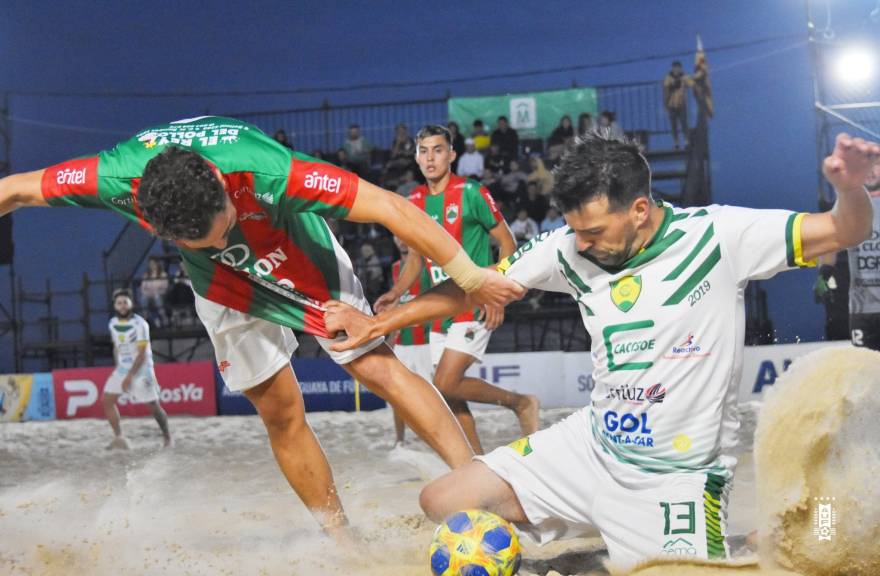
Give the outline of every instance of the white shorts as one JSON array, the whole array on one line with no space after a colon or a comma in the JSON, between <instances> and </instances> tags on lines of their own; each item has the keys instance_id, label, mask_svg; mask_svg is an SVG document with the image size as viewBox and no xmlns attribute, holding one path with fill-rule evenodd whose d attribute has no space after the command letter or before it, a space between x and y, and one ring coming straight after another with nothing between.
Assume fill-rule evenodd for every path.
<instances>
[{"instance_id":1,"label":"white shorts","mask_svg":"<svg viewBox=\"0 0 880 576\"><path fill-rule=\"evenodd\" d=\"M394 352L403 365L408 369L428 381L429 383L433 381L433 369L430 344L412 345L404 345L398 344L394 346Z\"/></svg>"},{"instance_id":2,"label":"white shorts","mask_svg":"<svg viewBox=\"0 0 880 576\"><path fill-rule=\"evenodd\" d=\"M606 543L613 567L627 569L648 558L672 556L701 559L730 557L725 537L729 483L719 476L700 472L661 474L643 472L604 453L592 436L588 406L558 423L476 459L484 463L512 487L531 524L519 527L540 545L561 538L579 537L597 528Z\"/></svg>"},{"instance_id":3,"label":"white shorts","mask_svg":"<svg viewBox=\"0 0 880 576\"><path fill-rule=\"evenodd\" d=\"M226 307L195 294L196 310L210 337L214 348L219 370L229 391L239 391L251 388L263 382L290 363L292 354L298 348L298 341L290 328ZM320 345L337 364L343 365L353 361L382 344L385 340L380 337L356 349L340 353L329 350L331 344L346 339L344 334L334 339L315 337ZM360 302L348 302L368 314L372 314L368 303L362 297Z\"/></svg>"},{"instance_id":4,"label":"white shorts","mask_svg":"<svg viewBox=\"0 0 880 576\"><path fill-rule=\"evenodd\" d=\"M450 326L447 333L431 332L430 337L431 356L434 366L438 365L445 349L450 349L465 353L475 358L477 362L482 362L492 332L486 329L482 322L474 321L454 323Z\"/></svg>"},{"instance_id":5,"label":"white shorts","mask_svg":"<svg viewBox=\"0 0 880 576\"><path fill-rule=\"evenodd\" d=\"M125 398L131 404L150 403L159 400L159 385L153 370L140 370L138 374L133 378L128 393L124 392L122 388L122 383L128 371L114 370L109 377L106 382L103 390L104 394L114 394Z\"/></svg>"}]
</instances>

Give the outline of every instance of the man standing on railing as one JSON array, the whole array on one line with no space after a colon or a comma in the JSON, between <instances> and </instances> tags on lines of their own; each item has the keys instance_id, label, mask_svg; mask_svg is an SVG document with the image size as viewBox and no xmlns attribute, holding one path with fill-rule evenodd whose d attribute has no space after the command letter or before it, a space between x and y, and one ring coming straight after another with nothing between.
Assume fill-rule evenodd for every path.
<instances>
[{"instance_id":1,"label":"man standing on railing","mask_svg":"<svg viewBox=\"0 0 880 576\"><path fill-rule=\"evenodd\" d=\"M130 445L122 433L117 402L123 396L132 404L148 403L164 437L164 447L172 446L172 439L166 414L159 402L159 386L154 370L149 326L145 319L134 313L132 296L129 291L121 289L114 292L113 297L114 316L109 323L109 332L114 347L115 369L104 385L102 401L105 414L114 432L114 440L107 448L129 449Z\"/></svg>"},{"instance_id":2,"label":"man standing on railing","mask_svg":"<svg viewBox=\"0 0 880 576\"><path fill-rule=\"evenodd\" d=\"M477 267L450 235L412 204L341 169L287 149L250 124L223 117L200 117L149 128L110 150L41 170L0 179L0 216L22 206L78 206L111 209L178 245L196 293L196 309L213 343L220 371L229 389L242 391L256 408L265 425L277 461L288 481L327 533L345 541L352 539L326 457L305 418L302 394L289 360L298 345L292 329L312 334L335 361L360 382L390 402L411 426L452 468L465 464L473 454L465 437L440 395L425 381L405 368L379 337L353 351L340 354L328 350L333 341L325 327L322 303L332 298L348 302L368 314L370 310L350 260L331 233L323 216L384 225L415 249L441 264L444 271L480 304L502 305L522 295L523 289L501 275Z\"/></svg>"},{"instance_id":3,"label":"man standing on railing","mask_svg":"<svg viewBox=\"0 0 880 576\"><path fill-rule=\"evenodd\" d=\"M663 81L663 96L664 106L667 111L674 141L675 149L680 149L679 129L684 138L686 147L689 141L689 131L687 113L687 96L688 78L684 72L680 61L674 61Z\"/></svg>"}]
</instances>

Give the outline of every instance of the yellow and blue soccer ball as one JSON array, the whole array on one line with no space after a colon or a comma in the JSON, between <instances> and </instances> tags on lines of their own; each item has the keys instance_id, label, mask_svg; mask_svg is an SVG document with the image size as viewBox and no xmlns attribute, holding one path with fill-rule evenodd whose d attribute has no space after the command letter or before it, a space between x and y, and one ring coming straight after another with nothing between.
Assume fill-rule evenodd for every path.
<instances>
[{"instance_id":1,"label":"yellow and blue soccer ball","mask_svg":"<svg viewBox=\"0 0 880 576\"><path fill-rule=\"evenodd\" d=\"M521 560L521 547L517 536L511 524L495 514L479 510L466 510L451 515L435 531L429 552L432 574L436 576L512 576L518 572Z\"/></svg>"}]
</instances>

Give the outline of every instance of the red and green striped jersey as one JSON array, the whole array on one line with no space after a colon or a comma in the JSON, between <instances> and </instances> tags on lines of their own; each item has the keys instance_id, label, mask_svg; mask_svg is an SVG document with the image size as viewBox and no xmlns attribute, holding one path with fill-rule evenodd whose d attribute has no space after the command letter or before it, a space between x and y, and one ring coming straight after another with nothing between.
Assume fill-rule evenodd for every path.
<instances>
[{"instance_id":1,"label":"red and green striped jersey","mask_svg":"<svg viewBox=\"0 0 880 576\"><path fill-rule=\"evenodd\" d=\"M430 323L426 324L413 326L400 329L396 341L396 345L421 345L429 343L429 335L431 328ZM420 294L426 292L432 288L432 284L429 267L425 264L417 282L413 283L408 292L401 297L399 301L403 304L415 298ZM392 268L393 282L397 282L402 266L401 259L393 263Z\"/></svg>"},{"instance_id":2,"label":"red and green striped jersey","mask_svg":"<svg viewBox=\"0 0 880 576\"><path fill-rule=\"evenodd\" d=\"M430 194L426 184L414 189L410 196L410 201L427 213L450 233L461 245L474 263L482 267L492 265L493 261L489 231L501 222L503 218L494 200L488 190L477 182L450 173L449 181L443 193L434 195ZM449 278L438 265L430 266L433 284L437 284ZM458 322L473 321L476 317L476 309L456 315L451 321ZM448 321L435 321L433 330L442 331L441 324L449 325Z\"/></svg>"},{"instance_id":3,"label":"red and green striped jersey","mask_svg":"<svg viewBox=\"0 0 880 576\"><path fill-rule=\"evenodd\" d=\"M322 217L345 218L357 194L358 176L283 147L251 124L223 117L200 117L149 128L117 146L93 156L65 162L47 169L42 178L42 195L51 206L75 206L111 209L151 230L142 217L137 202L138 186L146 164L167 146L174 145L197 152L221 171L227 193L238 214L238 223L231 231L226 249L189 250L179 246L195 291L205 298L237 310L314 335L327 336L321 311L303 301L322 302L340 297L355 283L350 261L331 233Z\"/></svg>"}]
</instances>

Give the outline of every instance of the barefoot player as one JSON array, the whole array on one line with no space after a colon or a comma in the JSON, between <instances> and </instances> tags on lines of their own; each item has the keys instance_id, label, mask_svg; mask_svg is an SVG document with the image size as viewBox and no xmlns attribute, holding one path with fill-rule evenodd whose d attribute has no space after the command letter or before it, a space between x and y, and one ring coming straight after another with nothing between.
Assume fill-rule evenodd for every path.
<instances>
[{"instance_id":1,"label":"barefoot player","mask_svg":"<svg viewBox=\"0 0 880 576\"><path fill-rule=\"evenodd\" d=\"M405 199L367 183L355 175L282 146L253 126L233 119L208 116L148 128L112 149L37 171L9 176L0 181L0 216L22 206L75 206L110 209L177 244L191 278L197 311L213 343L220 371L228 388L242 391L258 410L282 473L325 531L345 541L351 537L326 457L305 418L302 394L289 361L298 344L292 330L310 333L348 373L391 403L412 427L452 468L466 463L473 454L456 420L432 386L402 366L380 337L344 354L328 350L332 342L324 324L322 302L334 298L370 312L348 257L329 230L323 216L383 224L415 249L441 264L448 276L482 304L502 305L523 292L515 282L475 266L450 235Z\"/></svg>"},{"instance_id":2,"label":"barefoot player","mask_svg":"<svg viewBox=\"0 0 880 576\"><path fill-rule=\"evenodd\" d=\"M456 156L450 132L444 126L428 125L418 132L416 139L417 162L427 183L414 189L409 200L442 225L460 244L474 262L483 267L493 263L490 240L494 239L499 245L499 256L501 260L512 254L516 248L515 240L489 192L477 182L454 175L450 167ZM523 434L530 434L538 429L538 402L535 396L519 394L494 386L481 379L465 376L465 371L476 362L482 362L492 332L503 320L503 308L489 308L485 320L478 319L478 309L469 309L454 316L434 322L430 337L432 361L435 366L434 383L447 400L477 453L483 453L473 417L467 405L469 401L505 406L517 415ZM377 311L397 302L414 282L425 261L414 251L407 259L404 270L393 288L377 302ZM435 285L447 277L441 267L431 265L430 272Z\"/></svg>"},{"instance_id":3,"label":"barefoot player","mask_svg":"<svg viewBox=\"0 0 880 576\"><path fill-rule=\"evenodd\" d=\"M117 402L124 395L129 403L147 403L162 432L165 448L173 445L168 423L167 415L159 403L159 385L155 374L151 347L149 326L145 319L133 312L133 303L131 295L127 290L116 290L113 295L114 316L109 323L109 332L114 347L115 369L111 374L104 386L102 401L106 417L114 433L114 440L107 448L116 448L129 449L129 443L122 433Z\"/></svg>"},{"instance_id":4,"label":"barefoot player","mask_svg":"<svg viewBox=\"0 0 880 576\"><path fill-rule=\"evenodd\" d=\"M586 328L592 337L595 385L591 404L553 426L494 451L430 483L421 494L422 508L435 521L461 509L484 508L515 522L539 542L583 534L590 525L599 529L614 565L623 568L650 557L682 554L702 559L727 557L726 530L727 498L737 459L731 453L737 442L738 417L736 402L744 341L744 290L749 280L768 278L781 271L808 265L815 257L861 243L872 233L872 203L863 185L872 163L880 156L880 145L840 135L833 152L824 162L824 173L837 190L837 203L831 211L815 214L721 206L679 209L651 199L649 164L633 144L588 136L563 156L552 196L569 226L537 237L499 265L520 286L570 294L576 301ZM341 303L327 303L327 328L347 330L350 341L337 347L341 350L390 330L468 308L468 297L448 283L400 307L370 318Z\"/></svg>"}]
</instances>

